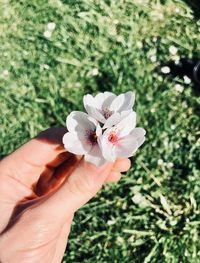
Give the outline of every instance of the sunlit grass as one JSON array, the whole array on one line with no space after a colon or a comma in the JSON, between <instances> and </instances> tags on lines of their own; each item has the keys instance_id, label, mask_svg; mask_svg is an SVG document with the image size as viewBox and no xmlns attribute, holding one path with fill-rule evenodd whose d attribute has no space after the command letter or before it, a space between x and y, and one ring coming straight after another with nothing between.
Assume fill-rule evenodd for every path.
<instances>
[{"instance_id":1,"label":"sunlit grass","mask_svg":"<svg viewBox=\"0 0 200 263\"><path fill-rule=\"evenodd\" d=\"M82 96L87 93L109 90L118 93L130 90L136 90L136 103L135 108L138 114L138 125L147 129L147 139L145 144L133 159L131 171L124 176L118 185L108 185L88 204L76 214L65 257L63 262L127 263L134 262L143 263L200 262L200 249L199 234L200 216L199 207L200 197L199 148L200 144L199 119L199 94L195 93L191 85L186 85L182 79L166 79L155 69L161 62L185 56L190 57L199 55L200 39L200 21L194 18L191 9L181 1L177 1L127 0L94 1L90 0L10 1L3 0L0 4L0 52L1 56L0 67L0 81L1 89L0 98L1 156L6 155L31 137L35 136L40 131L54 125L64 125L67 114L73 110L82 110ZM49 22L54 22L56 26L50 38L43 36ZM173 55L169 52L170 45L177 47L177 54ZM183 85L183 92L177 91L175 84Z\"/></svg>"}]
</instances>

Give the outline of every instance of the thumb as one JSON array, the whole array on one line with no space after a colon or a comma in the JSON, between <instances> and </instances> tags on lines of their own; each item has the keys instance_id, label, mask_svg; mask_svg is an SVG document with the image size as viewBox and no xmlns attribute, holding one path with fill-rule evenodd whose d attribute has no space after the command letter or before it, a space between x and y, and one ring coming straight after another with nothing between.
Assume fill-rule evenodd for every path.
<instances>
[{"instance_id":1,"label":"thumb","mask_svg":"<svg viewBox=\"0 0 200 263\"><path fill-rule=\"evenodd\" d=\"M37 211L41 214L47 214L49 219L50 218L57 220L62 219L60 220L65 220L68 216L72 214L91 199L97 192L102 186L104 182L109 175L113 167L114 163L108 163L103 166L98 168L91 164L87 163L82 159L78 165L75 169L66 180L62 186L39 206L35 209L39 209L41 211Z\"/></svg>"}]
</instances>

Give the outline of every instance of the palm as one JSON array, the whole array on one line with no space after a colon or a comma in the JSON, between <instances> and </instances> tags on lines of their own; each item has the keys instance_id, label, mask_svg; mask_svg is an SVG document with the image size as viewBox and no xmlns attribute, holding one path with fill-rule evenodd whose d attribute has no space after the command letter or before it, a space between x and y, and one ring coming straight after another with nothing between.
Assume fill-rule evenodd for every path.
<instances>
[{"instance_id":1,"label":"palm","mask_svg":"<svg viewBox=\"0 0 200 263\"><path fill-rule=\"evenodd\" d=\"M66 130L62 128L52 128L40 134L37 138L33 139L0 162L0 176L1 180L0 189L0 212L1 216L0 223L0 260L7 263L14 262L45 262L61 262L67 241L74 212L87 202L91 197L95 195L105 181L117 181L120 177L120 171L124 171L128 169L130 165L127 159L119 162L114 165L109 163L103 170L95 168L81 160L81 157L75 156L65 152L61 144L62 137ZM113 167L116 167L115 172L111 172Z\"/></svg>"},{"instance_id":2,"label":"palm","mask_svg":"<svg viewBox=\"0 0 200 263\"><path fill-rule=\"evenodd\" d=\"M60 262L62 258L66 244L73 215L73 214L61 222L52 220L48 214L48 210L42 214L40 214L40 204L44 199L48 198L50 190L55 191L64 179L62 176L54 182L53 178L61 164L63 164L69 155L65 153L62 153L63 149L58 149L54 160L52 159L54 163L52 167L48 166L49 163L38 165L38 160L30 159L30 155L26 155L26 149L23 155L17 153L16 159L10 156L1 162L0 171L1 184L0 185L0 212L1 216L0 227L0 232L2 232L0 242L0 251L4 254L5 248L10 247L10 244L13 244L9 253L11 256L13 254L20 258L24 258L24 262L39 262L42 258L44 262ZM5 255L5 262L9 262L9 256ZM20 262L15 258L16 262Z\"/></svg>"}]
</instances>

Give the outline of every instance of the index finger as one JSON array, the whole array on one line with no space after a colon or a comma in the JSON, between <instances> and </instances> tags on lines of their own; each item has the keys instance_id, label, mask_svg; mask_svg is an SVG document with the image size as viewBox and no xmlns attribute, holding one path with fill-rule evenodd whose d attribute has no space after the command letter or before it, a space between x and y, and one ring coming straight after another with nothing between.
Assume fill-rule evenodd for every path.
<instances>
[{"instance_id":1,"label":"index finger","mask_svg":"<svg viewBox=\"0 0 200 263\"><path fill-rule=\"evenodd\" d=\"M4 175L8 175L20 181L24 184L28 186L32 185L33 183L37 181L41 173L46 169L50 170L66 160L72 155L66 152L63 145L62 140L63 135L67 132L67 128L52 127L42 132L37 136L26 143L9 155L3 159L0 163L0 168Z\"/></svg>"}]
</instances>

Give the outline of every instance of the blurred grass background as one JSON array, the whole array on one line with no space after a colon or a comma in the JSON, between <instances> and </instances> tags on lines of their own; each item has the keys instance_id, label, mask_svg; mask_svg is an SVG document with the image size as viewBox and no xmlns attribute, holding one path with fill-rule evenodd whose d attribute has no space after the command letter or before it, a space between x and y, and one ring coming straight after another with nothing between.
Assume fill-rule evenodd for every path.
<instances>
[{"instance_id":1,"label":"blurred grass background","mask_svg":"<svg viewBox=\"0 0 200 263\"><path fill-rule=\"evenodd\" d=\"M155 68L163 61L176 60L182 57L200 56L200 20L187 1L175 0L39 0L32 1L22 0L15 1L0 0L0 7L0 117L0 152L3 157L41 131L51 126L65 125L66 115L73 110L83 110L82 96L87 93L95 94L100 91L110 90L118 94L130 90L136 91L136 102L135 109L138 114L138 125L147 129L147 139L144 145L133 159L131 171L125 174L118 185L108 185L88 204L76 214L63 263L93 262L98 263L134 263L171 263L200 262L200 242L199 238L200 228L200 138L199 124L200 104L199 93L194 91L191 84L187 84L181 79L164 78ZM47 30L50 22L55 23L55 29ZM175 47L177 52L169 52Z\"/></svg>"}]
</instances>

